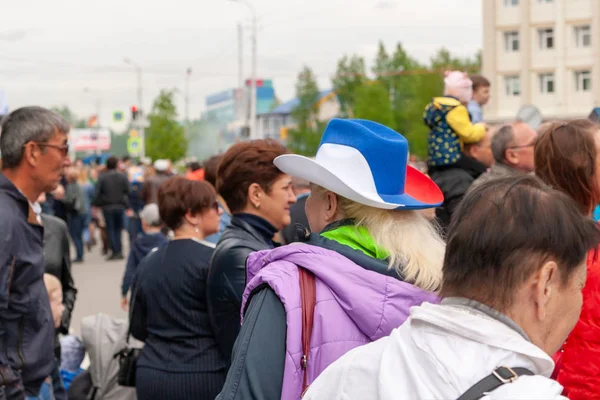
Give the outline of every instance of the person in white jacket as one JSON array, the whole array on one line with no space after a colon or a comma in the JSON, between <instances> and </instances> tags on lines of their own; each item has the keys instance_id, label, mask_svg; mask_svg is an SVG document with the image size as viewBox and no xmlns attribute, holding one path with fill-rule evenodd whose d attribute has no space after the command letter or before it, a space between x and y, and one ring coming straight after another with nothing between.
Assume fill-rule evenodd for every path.
<instances>
[{"instance_id":1,"label":"person in white jacket","mask_svg":"<svg viewBox=\"0 0 600 400\"><path fill-rule=\"evenodd\" d=\"M485 183L466 196L450 227L443 270L442 301L439 305L425 303L412 309L409 319L389 336L349 352L327 368L313 383L302 399L308 400L487 399L564 399L562 386L549 378L555 366L550 355L557 351L577 322L582 306L581 292L586 280L585 255L600 242L600 232L597 226L581 214L572 200L545 185L534 176L507 178Z\"/></svg>"}]
</instances>

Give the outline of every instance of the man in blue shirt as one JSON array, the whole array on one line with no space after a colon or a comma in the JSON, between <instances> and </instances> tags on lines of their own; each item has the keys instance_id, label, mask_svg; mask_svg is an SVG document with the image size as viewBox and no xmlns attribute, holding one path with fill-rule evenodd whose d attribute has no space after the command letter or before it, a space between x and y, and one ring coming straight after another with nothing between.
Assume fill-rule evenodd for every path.
<instances>
[{"instance_id":1,"label":"man in blue shirt","mask_svg":"<svg viewBox=\"0 0 600 400\"><path fill-rule=\"evenodd\" d=\"M472 98L467 107L471 117L471 122L474 123L483 122L483 116L482 107L489 101L490 95L490 82L484 77L480 75L475 75L470 77L472 83L473 93Z\"/></svg>"}]
</instances>

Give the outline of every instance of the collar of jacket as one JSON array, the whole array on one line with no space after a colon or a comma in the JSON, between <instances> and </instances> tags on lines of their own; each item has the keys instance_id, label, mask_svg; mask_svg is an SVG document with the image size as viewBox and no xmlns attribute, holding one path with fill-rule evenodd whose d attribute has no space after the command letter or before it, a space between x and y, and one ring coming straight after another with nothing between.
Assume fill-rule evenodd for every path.
<instances>
[{"instance_id":1,"label":"collar of jacket","mask_svg":"<svg viewBox=\"0 0 600 400\"><path fill-rule=\"evenodd\" d=\"M244 217L247 215L251 215L259 219L263 220L265 224L270 224L265 220L257 216L250 214L243 214L239 213L233 215L231 221L231 225L243 230L250 234L253 238L260 242L267 244L269 247L273 247L276 243L272 240L272 236L267 238L265 227L265 229L258 228L255 224L248 222L253 219ZM272 234L275 235L275 229Z\"/></svg>"},{"instance_id":2,"label":"collar of jacket","mask_svg":"<svg viewBox=\"0 0 600 400\"><path fill-rule=\"evenodd\" d=\"M350 237L344 234L334 233L341 228L349 229L356 227L353 219L344 219L332 223L326 226L320 234L311 233L305 228L298 224L296 226L300 240L307 244L331 250L347 258L356 264L366 269L402 280L404 279L394 268L390 268L385 259L379 259L369 255L360 249L356 249L345 243L338 242L336 239L341 237L349 241ZM355 240L351 242L358 246L362 246ZM332 237L332 239L326 236Z\"/></svg>"},{"instance_id":3,"label":"collar of jacket","mask_svg":"<svg viewBox=\"0 0 600 400\"><path fill-rule=\"evenodd\" d=\"M369 256L381 260L386 260L390 254L387 251L376 244L372 236L365 227L356 225L354 220L350 219L346 219L329 225L320 235L328 239L333 240L341 244L360 251Z\"/></svg>"},{"instance_id":4,"label":"collar of jacket","mask_svg":"<svg viewBox=\"0 0 600 400\"><path fill-rule=\"evenodd\" d=\"M523 174L522 172L508 165L499 162L495 162L493 166L491 167L489 172L494 178L499 177L504 177L514 175L519 175Z\"/></svg>"},{"instance_id":5,"label":"collar of jacket","mask_svg":"<svg viewBox=\"0 0 600 400\"><path fill-rule=\"evenodd\" d=\"M525 339L531 343L531 340L523 329L507 316L488 306L475 300L459 297L450 297L442 299L441 304L445 305L470 308L484 314L503 323L520 334Z\"/></svg>"},{"instance_id":6,"label":"collar of jacket","mask_svg":"<svg viewBox=\"0 0 600 400\"><path fill-rule=\"evenodd\" d=\"M32 225L42 226L41 218L38 218L38 214L35 213L31 204L27 198L23 194L3 173L0 173L0 191L4 191L7 195L15 200L19 205L23 211L27 218L27 222Z\"/></svg>"},{"instance_id":7,"label":"collar of jacket","mask_svg":"<svg viewBox=\"0 0 600 400\"><path fill-rule=\"evenodd\" d=\"M466 155L463 152L463 154L459 161L451 167L463 169L468 173L475 178L479 177L482 174L487 171L487 167L475 159Z\"/></svg>"}]
</instances>

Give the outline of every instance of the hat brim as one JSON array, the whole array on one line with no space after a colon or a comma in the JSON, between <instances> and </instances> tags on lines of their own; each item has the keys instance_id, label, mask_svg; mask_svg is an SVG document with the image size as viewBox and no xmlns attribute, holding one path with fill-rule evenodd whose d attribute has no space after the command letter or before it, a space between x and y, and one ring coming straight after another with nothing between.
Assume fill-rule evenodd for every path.
<instances>
[{"instance_id":1,"label":"hat brim","mask_svg":"<svg viewBox=\"0 0 600 400\"><path fill-rule=\"evenodd\" d=\"M411 166L407 166L405 186L405 193L394 195L376 195L358 192L341 179L315 160L300 155L288 154L277 157L273 163L283 172L296 177L304 179L358 203L381 209L424 209L438 207L443 203L443 194L437 185L427 176Z\"/></svg>"}]
</instances>

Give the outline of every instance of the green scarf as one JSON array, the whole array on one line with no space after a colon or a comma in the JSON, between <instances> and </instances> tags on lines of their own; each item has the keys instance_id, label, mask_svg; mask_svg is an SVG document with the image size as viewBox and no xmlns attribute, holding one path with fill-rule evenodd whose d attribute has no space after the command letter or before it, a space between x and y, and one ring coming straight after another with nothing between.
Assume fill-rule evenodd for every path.
<instances>
[{"instance_id":1,"label":"green scarf","mask_svg":"<svg viewBox=\"0 0 600 400\"><path fill-rule=\"evenodd\" d=\"M334 228L334 229L323 232L320 235L326 238L347 246L353 249L358 250L369 256L377 259L384 260L388 258L389 254L386 250L377 245L371 235L365 227L345 224Z\"/></svg>"}]
</instances>

